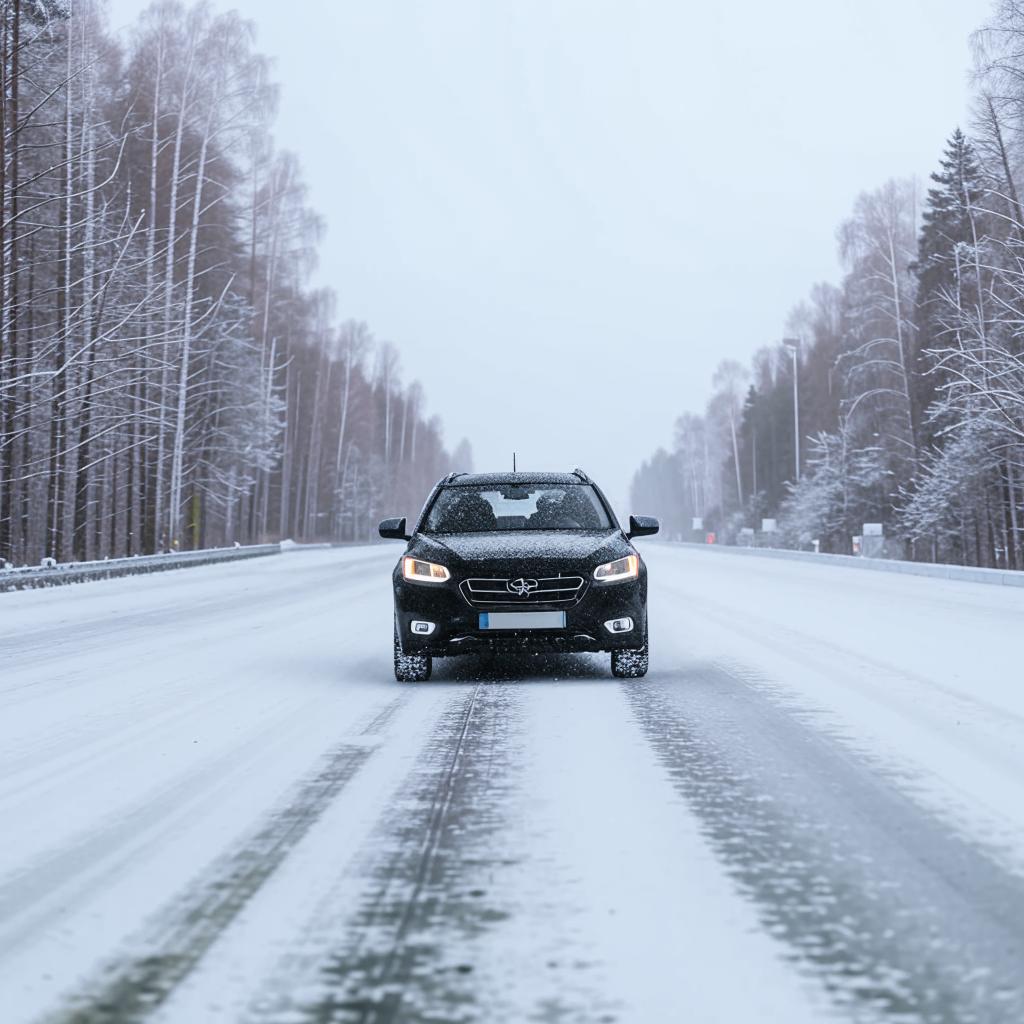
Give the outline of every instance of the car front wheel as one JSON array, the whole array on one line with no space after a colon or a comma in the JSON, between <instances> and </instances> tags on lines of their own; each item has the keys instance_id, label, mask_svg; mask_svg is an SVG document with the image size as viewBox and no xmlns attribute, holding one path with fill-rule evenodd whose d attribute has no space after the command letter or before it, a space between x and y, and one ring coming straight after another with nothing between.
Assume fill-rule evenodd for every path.
<instances>
[{"instance_id":1,"label":"car front wheel","mask_svg":"<svg viewBox=\"0 0 1024 1024\"><path fill-rule=\"evenodd\" d=\"M637 649L630 649L612 650L611 655L611 668L613 676L620 678L640 678L646 675L649 665L649 650L648 637L645 631L643 646Z\"/></svg>"},{"instance_id":2,"label":"car front wheel","mask_svg":"<svg viewBox=\"0 0 1024 1024\"><path fill-rule=\"evenodd\" d=\"M432 668L432 658L428 655L413 655L403 653L398 632L397 621L394 627L393 650L395 680L401 682L424 682L430 679Z\"/></svg>"}]
</instances>

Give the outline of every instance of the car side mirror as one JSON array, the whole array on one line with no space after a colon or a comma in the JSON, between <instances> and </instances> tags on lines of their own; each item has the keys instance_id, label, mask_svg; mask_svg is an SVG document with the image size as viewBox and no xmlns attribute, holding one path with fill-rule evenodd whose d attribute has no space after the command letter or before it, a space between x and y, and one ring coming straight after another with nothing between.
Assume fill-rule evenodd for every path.
<instances>
[{"instance_id":1,"label":"car side mirror","mask_svg":"<svg viewBox=\"0 0 1024 1024\"><path fill-rule=\"evenodd\" d=\"M659 521L656 517L648 516L635 516L631 515L629 521L629 531L626 536L629 540L637 537L654 535L658 533L660 529Z\"/></svg>"},{"instance_id":2,"label":"car side mirror","mask_svg":"<svg viewBox=\"0 0 1024 1024\"><path fill-rule=\"evenodd\" d=\"M407 541L411 539L406 530L406 520L404 516L397 518L390 518L382 520L379 525L378 531L381 538Z\"/></svg>"}]
</instances>

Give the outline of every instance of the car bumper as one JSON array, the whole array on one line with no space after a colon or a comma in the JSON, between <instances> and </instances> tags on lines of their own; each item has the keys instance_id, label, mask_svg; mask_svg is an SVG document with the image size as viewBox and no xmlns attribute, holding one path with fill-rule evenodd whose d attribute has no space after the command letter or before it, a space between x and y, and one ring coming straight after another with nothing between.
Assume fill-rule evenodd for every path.
<instances>
[{"instance_id":1,"label":"car bumper","mask_svg":"<svg viewBox=\"0 0 1024 1024\"><path fill-rule=\"evenodd\" d=\"M442 657L488 650L525 650L543 652L595 652L638 648L643 646L646 634L646 576L637 580L610 584L591 584L579 602L568 607L545 604L527 604L504 607L499 610L543 611L548 610L565 611L565 627L556 629L502 630L480 628L481 609L470 605L454 581L441 585L411 584L399 578L395 579L395 613L403 650L407 653ZM624 633L612 633L604 626L607 621L629 616L633 621L633 629ZM413 633L411 627L413 621L434 623L434 631L428 636Z\"/></svg>"}]
</instances>

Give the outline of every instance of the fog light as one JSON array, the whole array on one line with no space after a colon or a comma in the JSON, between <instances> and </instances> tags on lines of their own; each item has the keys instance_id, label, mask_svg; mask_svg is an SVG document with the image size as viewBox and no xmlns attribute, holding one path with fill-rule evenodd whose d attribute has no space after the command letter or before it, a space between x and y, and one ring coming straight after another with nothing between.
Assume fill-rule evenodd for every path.
<instances>
[{"instance_id":1,"label":"fog light","mask_svg":"<svg viewBox=\"0 0 1024 1024\"><path fill-rule=\"evenodd\" d=\"M606 621L604 624L606 629L612 633L625 633L631 631L634 626L632 618L628 617L622 617Z\"/></svg>"},{"instance_id":2,"label":"fog light","mask_svg":"<svg viewBox=\"0 0 1024 1024\"><path fill-rule=\"evenodd\" d=\"M411 622L411 629L412 633L422 635L431 635L434 631L436 627L434 622L415 620Z\"/></svg>"}]
</instances>

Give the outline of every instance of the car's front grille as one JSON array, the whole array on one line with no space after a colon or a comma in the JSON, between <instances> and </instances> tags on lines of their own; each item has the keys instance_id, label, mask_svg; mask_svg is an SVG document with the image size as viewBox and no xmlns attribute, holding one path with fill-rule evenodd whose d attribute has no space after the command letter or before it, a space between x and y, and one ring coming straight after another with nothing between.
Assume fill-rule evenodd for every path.
<instances>
[{"instance_id":1,"label":"car's front grille","mask_svg":"<svg viewBox=\"0 0 1024 1024\"><path fill-rule=\"evenodd\" d=\"M558 576L543 578L526 577L494 578L474 578L463 580L460 587L465 599L475 607L492 607L498 605L522 605L545 604L563 606L574 604L582 595L585 581L582 576Z\"/></svg>"}]
</instances>

